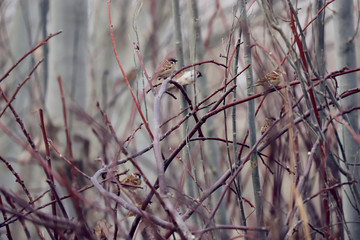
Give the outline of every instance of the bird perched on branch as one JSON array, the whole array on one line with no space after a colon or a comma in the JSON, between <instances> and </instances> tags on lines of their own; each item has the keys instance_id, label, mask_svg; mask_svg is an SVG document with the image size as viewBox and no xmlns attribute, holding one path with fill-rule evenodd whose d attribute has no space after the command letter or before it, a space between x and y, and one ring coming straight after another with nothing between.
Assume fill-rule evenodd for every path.
<instances>
[{"instance_id":1,"label":"bird perched on branch","mask_svg":"<svg viewBox=\"0 0 360 240\"><path fill-rule=\"evenodd\" d=\"M136 172L134 172L129 175L122 180L121 181L121 185L125 188L130 190L134 190L138 188L141 184L141 177L140 173Z\"/></svg>"},{"instance_id":2,"label":"bird perched on branch","mask_svg":"<svg viewBox=\"0 0 360 240\"><path fill-rule=\"evenodd\" d=\"M278 86L279 84L283 82L282 72L278 67L277 69L271 72L266 74L265 76L260 78L252 85L248 87L248 89L253 87L262 86L266 88L270 88Z\"/></svg>"},{"instance_id":3,"label":"bird perched on branch","mask_svg":"<svg viewBox=\"0 0 360 240\"><path fill-rule=\"evenodd\" d=\"M132 191L137 189L142 187L140 187L140 186L142 182L140 173L136 172L134 172L125 177L124 179L120 181L120 184L117 180L117 182L114 181L114 183L117 183L117 188L113 188L112 191L114 193L120 194L121 188L124 188ZM120 185L122 186L119 186Z\"/></svg>"},{"instance_id":4,"label":"bird perched on branch","mask_svg":"<svg viewBox=\"0 0 360 240\"><path fill-rule=\"evenodd\" d=\"M269 117L265 118L260 130L261 135L262 135L266 132L276 119L273 117ZM263 142L267 142L269 139L269 135L268 135L263 138Z\"/></svg>"},{"instance_id":5,"label":"bird perched on branch","mask_svg":"<svg viewBox=\"0 0 360 240\"><path fill-rule=\"evenodd\" d=\"M201 72L197 70L189 70L187 71L183 71L174 76L172 80L183 86L186 86L192 84L198 78L202 76ZM169 84L169 85L166 90L168 91L173 89L176 88L173 84Z\"/></svg>"},{"instance_id":6,"label":"bird perched on branch","mask_svg":"<svg viewBox=\"0 0 360 240\"><path fill-rule=\"evenodd\" d=\"M161 83L163 80L167 78L174 72L176 63L178 61L174 58L167 58L159 64L159 65L154 72L154 73L151 79L151 82L156 85Z\"/></svg>"}]
</instances>

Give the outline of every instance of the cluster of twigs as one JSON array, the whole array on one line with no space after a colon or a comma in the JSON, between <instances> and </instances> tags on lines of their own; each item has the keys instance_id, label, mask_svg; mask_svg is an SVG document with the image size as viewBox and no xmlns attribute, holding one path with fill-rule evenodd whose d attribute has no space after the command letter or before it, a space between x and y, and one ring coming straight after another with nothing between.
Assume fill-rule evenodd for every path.
<instances>
[{"instance_id":1,"label":"cluster of twigs","mask_svg":"<svg viewBox=\"0 0 360 240\"><path fill-rule=\"evenodd\" d=\"M268 237L274 239L297 237L306 239L320 237L327 238L341 236L347 229L342 212L342 199L340 189L345 185L353 186L356 181L350 170L339 164L347 157L338 136L337 125L344 125L352 135L353 139L360 144L360 139L345 115L360 108L343 109L338 101L359 93L360 89L350 89L339 94L337 87L337 77L360 71L360 67L352 69L345 68L320 76L312 64L303 36L305 29L315 20L310 20L303 30L297 19L296 12L289 3L291 28L294 42L285 40L289 52L282 51L284 57L282 61L275 60L286 72L284 76L298 76L292 80L287 77L281 85L264 89L259 94L249 90L248 95L239 98L237 80L247 71L254 71L251 62L240 70L237 52L241 51L240 38L233 47L229 44L225 63L211 60L198 62L181 68L164 81L161 86L151 92L154 98L153 119L149 120L143 112L142 100L146 97L145 90L140 98L135 95L117 55L110 14L110 1L108 1L109 24L114 53L141 121L128 137L120 139L105 111L97 104L102 121L90 117L81 109L71 106L70 110L79 113L81 118L86 120L90 128L96 125L105 135L104 148L112 148L111 161L104 161L109 155L98 159L102 166L85 170L75 165L73 157L71 133L68 127L66 97L62 90L61 78L58 79L61 98L67 149L66 155L49 138L42 109L39 109L38 127L41 132L45 151L41 151L12 105L15 97L42 61L37 63L23 82L15 90L10 99L0 87L3 105L0 116L10 110L24 137L19 137L0 121L0 127L4 134L30 154L43 169L46 176L47 189L40 194L33 192L8 160L0 155L0 160L16 179L24 195L16 194L14 190L0 187L0 208L3 219L0 223L0 235L5 234L8 239L13 239L15 228L21 228L27 238L31 240L34 228L39 239L116 239L121 238L132 239L139 235L146 239L166 239L171 237L185 239L205 239L246 237L254 239ZM215 66L223 71L225 77L219 86L203 98L195 102L185 88L172 81L186 101L186 109L179 109L164 116L163 104L166 93L166 86L177 73L200 65ZM232 139L226 133L228 125L247 120L237 115L234 109L251 108L251 101L256 107L252 119L254 127L262 113L271 115L272 110L277 113L270 125L260 134L247 126L243 132L235 129ZM132 168L131 172L139 172L143 182L140 186L129 186L120 181L129 170L120 171L126 164ZM215 169L203 148L211 142L218 145L221 169ZM20 62L61 32L52 34L27 53L0 78L0 82L4 81ZM140 149L132 149L129 145L138 138L143 125L150 144ZM71 171L69 179L64 170L52 166L54 157L61 159ZM284 37L282 30L273 24L266 3L262 5L270 27ZM135 43L135 48L142 70L151 86L150 81L141 57L139 46ZM209 133L206 125L210 120L217 125L219 135L214 136ZM255 171L261 174L259 179L252 178L252 182L258 181L260 186L251 186L249 182ZM278 105L267 111L266 102L272 97ZM147 171L139 162L145 159L154 172ZM251 45L247 44L244 48L258 47L268 53L267 49L260 44ZM195 187L196 194L183 185L190 181ZM176 131L187 125L186 134L182 136ZM152 151L155 159L146 159L145 154ZM360 199L356 188L352 188L351 194ZM254 142L247 143L252 134L257 137ZM234 113L232 122L228 121L230 110ZM183 162L182 152L191 157ZM71 209L63 202L71 199ZM345 176L347 181L340 182L340 174ZM224 213L220 211L222 205L226 205ZM67 194L60 193L61 188L66 190ZM227 219L223 223L219 215ZM234 157L229 151L234 148ZM235 65L236 72L230 72ZM323 11L330 1L319 12ZM318 183L314 184L316 176Z\"/></svg>"}]
</instances>

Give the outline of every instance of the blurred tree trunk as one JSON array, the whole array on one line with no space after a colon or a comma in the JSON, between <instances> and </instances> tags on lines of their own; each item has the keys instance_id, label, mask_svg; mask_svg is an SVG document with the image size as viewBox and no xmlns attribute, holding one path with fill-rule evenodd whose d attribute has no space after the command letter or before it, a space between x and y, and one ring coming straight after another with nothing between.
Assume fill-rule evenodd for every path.
<instances>
[{"instance_id":1,"label":"blurred tree trunk","mask_svg":"<svg viewBox=\"0 0 360 240\"><path fill-rule=\"evenodd\" d=\"M245 44L244 51L244 56L245 64L249 64L250 66L246 72L246 77L247 85L250 86L254 83L253 78L252 62L251 47L250 33L247 16L246 7L246 0L240 0L239 2L241 18L241 28L243 32L244 44ZM263 206L261 198L261 187L257 156L256 153L256 148L250 158L252 175L253 186L255 205L257 226L261 228L264 224L263 213ZM256 136L255 113L255 101L251 99L248 103L248 113L249 135L250 144L251 148L256 142ZM265 239L265 235L264 232L260 232L256 235L260 239ZM248 97L254 94L253 89L248 89Z\"/></svg>"},{"instance_id":2,"label":"blurred tree trunk","mask_svg":"<svg viewBox=\"0 0 360 240\"><path fill-rule=\"evenodd\" d=\"M49 137L53 140L65 156L70 157L65 136L64 120L59 85L57 79L60 75L64 91L64 95L67 106L67 118L70 135L72 142L72 146L73 160L79 160L76 164L84 164L83 161L86 160L88 149L86 149L87 143L86 125L77 119L75 115L69 110L68 106L72 103L82 108L86 108L87 98L87 89L89 77L88 58L88 1L84 0L74 1L68 0L62 1L50 1L49 32L52 33L61 29L63 32L49 43L49 73L45 104L47 113L50 121L48 132Z\"/></svg>"},{"instance_id":3,"label":"blurred tree trunk","mask_svg":"<svg viewBox=\"0 0 360 240\"><path fill-rule=\"evenodd\" d=\"M354 39L355 35L353 14L354 8L352 0L346 0L342 1L334 1L336 12L334 16L335 34L335 44L337 56L337 67L340 69L345 66L352 68L356 68L356 51L354 43ZM349 186L345 185L343 188L343 193L342 197L345 222L350 231L350 235L348 235L347 231L344 231L345 239L352 239L357 238L360 234L359 202L355 197ZM360 192L359 183L359 172L360 168L359 163L359 152L358 154L359 145L351 136L348 130L344 126L340 125L340 131L343 148L345 149L346 162L344 163L350 172L357 181L355 187ZM357 88L357 82L356 73L352 73L337 78L339 85L339 89L340 93L353 88ZM358 106L358 95L354 95L340 101L344 111L352 108ZM347 114L352 128L358 134L358 115L357 111L352 111L351 113ZM342 181L345 182L349 180L346 177L342 175Z\"/></svg>"},{"instance_id":4,"label":"blurred tree trunk","mask_svg":"<svg viewBox=\"0 0 360 240\"><path fill-rule=\"evenodd\" d=\"M10 52L8 56L5 69L9 69L14 64L28 51L30 50L35 41L34 36L35 29L28 27L31 26L38 26L37 4L31 4L29 5L27 0L19 0L16 5L15 9L15 13L12 20L7 27L9 35ZM26 59L3 81L1 86L3 91L6 92L7 97L10 98L18 85L24 80L31 70L35 63L33 56L31 56ZM27 123L32 94L31 93L31 80L26 84L25 84L18 95L12 105L23 120L25 125ZM1 134L0 137L0 151L5 158L17 158L22 150L22 148L10 141L8 136ZM16 184L13 175L5 168L0 168L0 185L10 187ZM8 109L2 118L2 123L6 124L12 131L18 133L18 125L9 109ZM13 166L17 172L18 170L17 166L14 161Z\"/></svg>"},{"instance_id":5,"label":"blurred tree trunk","mask_svg":"<svg viewBox=\"0 0 360 240\"><path fill-rule=\"evenodd\" d=\"M115 59L110 36L108 15L107 6L103 1L94 1L92 4L93 11L90 22L92 26L91 39L91 53L92 79L91 77L92 84L90 85L88 95L93 97L88 102L87 110L91 115L95 115L99 110L95 107L98 101L101 107L107 112L107 104L112 94L115 90L114 85L114 81L116 78L114 75L116 67L114 67ZM102 147L97 138L89 130L90 150L89 155L91 158L98 157ZM118 9L118 4L112 3L112 6L116 9ZM115 18L112 14L112 21L116 23ZM118 28L117 24L115 24L114 29Z\"/></svg>"},{"instance_id":6,"label":"blurred tree trunk","mask_svg":"<svg viewBox=\"0 0 360 240\"><path fill-rule=\"evenodd\" d=\"M88 8L86 0L74 1L66 0L64 1L54 1L50 2L50 32L54 32L63 29L62 34L55 38L50 42L49 63L49 80L46 98L46 106L51 122L55 128L61 127L61 131L57 131L54 136L61 143L61 146L65 146L64 139L59 139L59 133L63 131L64 122L62 108L61 98L57 79L59 75L62 80L66 102L68 105L71 101L82 107L86 106L87 99L86 95L88 76ZM74 119L74 115L68 112L69 120L69 125L72 137L76 135L80 136L84 126ZM73 143L75 158L81 157L78 144L75 140Z\"/></svg>"},{"instance_id":7,"label":"blurred tree trunk","mask_svg":"<svg viewBox=\"0 0 360 240\"><path fill-rule=\"evenodd\" d=\"M20 0L16 2L15 11L13 18L6 27L9 34L9 39L10 53L6 57L6 70L15 63L38 42L36 35L38 31L39 21L38 1L29 2L28 0ZM42 176L40 169L33 166L30 172L28 162L30 158L29 154L25 153L20 145L14 143L7 135L2 133L0 136L0 155L9 161L14 169L22 178L29 188L39 187L39 181L33 181L34 176L38 177ZM31 131L31 122L33 119L33 114L32 110L37 101L38 95L34 94L37 84L39 84L39 75L37 71L31 77L29 81L22 87L12 105L22 120L27 130ZM36 63L34 53L25 59L22 63L17 66L14 70L2 83L1 88L9 99L19 85L27 76ZM3 165L0 166L0 185L10 189L18 189L19 185L15 180L14 175ZM7 109L1 120L11 131L21 137L26 142L24 135L20 130L19 126L10 110L11 109ZM14 239L21 239L25 237L22 231L14 231L13 235ZM13 224L12 229L17 229L22 228L20 224ZM30 234L33 234L34 229L29 227ZM24 191L19 191L20 195ZM17 165L19 162L24 164Z\"/></svg>"}]
</instances>

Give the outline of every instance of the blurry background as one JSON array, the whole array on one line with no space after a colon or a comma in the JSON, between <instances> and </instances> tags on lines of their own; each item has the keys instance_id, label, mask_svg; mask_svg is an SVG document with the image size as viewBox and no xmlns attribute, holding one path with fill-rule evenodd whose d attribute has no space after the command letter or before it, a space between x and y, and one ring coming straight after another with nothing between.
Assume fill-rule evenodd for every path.
<instances>
[{"instance_id":1,"label":"blurry background","mask_svg":"<svg viewBox=\"0 0 360 240\"><path fill-rule=\"evenodd\" d=\"M40 126L39 109L44 111L47 136L64 156L73 160L80 169L91 176L105 164L125 156L112 136L100 110L106 113L118 138L130 155L148 146L152 141L140 118L115 58L110 35L107 1L95 0L52 0L2 0L0 6L0 76L4 75L22 56L49 35L61 31L19 64L0 84L2 91L9 98L38 62L43 61L20 90L12 104L41 155L46 155ZM229 0L179 0L182 40L183 62L178 62L176 69L201 61L212 60L229 66L228 73L222 65L206 64L195 67L203 74L193 85L187 87L187 92L195 105L220 87L245 67L243 38L241 34L239 1ZM130 82L132 89L151 128L153 123L153 93L144 94L148 84L134 47L134 42L138 44L145 69L150 76L161 61L167 57L179 57L179 51L175 33L173 1L163 0L114 0L111 4L111 17L115 43L120 61ZM176 204L182 198L179 204L179 213L186 212L188 205L183 202L198 198L201 192L213 184L235 161L233 156L229 154L233 149L232 145L209 140L202 142L189 142L168 170L167 184L175 189L172 194L183 191L184 195L173 197ZM326 1L290 1L295 7L302 27L318 16L305 31L306 46L313 66L322 77L345 66L356 68L347 64L336 64L337 56L335 50L337 27L333 23L337 8L330 4L322 16L316 14ZM289 50L279 33L270 28L259 1L248 1L247 11L250 33L254 81L277 68ZM6 133L0 135L0 154L18 173L35 198L49 188L43 169L27 150ZM263 195L270 202L279 200L274 198L274 175L281 176L280 192L289 192L289 178L286 172L289 156L288 137L282 137L264 152L284 164L279 166L273 162L260 166L261 186L265 188ZM236 119L235 140L241 143L248 129L248 104L238 104L233 118L231 110L216 115L208 120L202 128L206 136L233 140L232 118ZM256 136L261 137L260 128L266 116L280 119L278 129L286 126L286 119L281 119L284 111L283 97L278 94L273 94L267 98L255 119L257 128ZM240 225L239 200L232 189L221 203L213 224ZM300 168L305 167L311 150L318 137L311 125L307 122L297 125L298 145L297 160ZM178 123L184 106L180 94L175 92L176 99L166 94L162 101L162 121L175 117L162 127L162 134ZM288 41L294 40L290 27L289 7L286 1L264 1L271 10L274 23L283 30ZM194 125L195 121L191 118L162 142L162 153L168 157ZM204 208L190 220L190 228L197 229L202 226L219 198L221 191L217 190L204 204ZM153 151L149 151L136 159L152 183L157 178ZM0 166L0 186L23 196L14 176L5 165ZM323 187L316 163L307 179L303 197L311 196ZM7 109L1 117L1 123L24 142L28 142L11 111ZM243 197L253 203L253 190L250 165L246 165L239 180L243 189ZM313 226L321 228L323 222L319 198L315 198L307 210ZM71 170L58 154L52 151L53 169L72 182ZM292 64L301 66L299 58L282 64L286 83L301 79ZM63 111L58 80L60 76L66 102L67 118L71 141L71 152L66 138ZM244 73L237 78L236 99L247 98L248 90ZM326 149L338 156L338 143L333 134L324 135ZM85 212L89 226L93 227L99 219L105 218L100 210ZM255 211L251 204L245 203L245 215L250 227L256 224ZM264 210L265 221L274 218L273 205L265 203ZM213 237L227 238L239 234L235 231L218 231ZM295 102L302 93L301 87L293 87L291 102ZM241 42L238 61L233 63L233 54L237 41ZM304 99L298 102L304 109L295 112L299 118L308 110ZM286 195L281 206L283 222L288 210ZM329 171L337 183L341 181L337 167ZM119 166L119 170L137 171L131 163ZM66 206L72 217L78 216L70 200ZM77 183L80 187L90 184L88 180L80 178ZM340 236L344 230L334 227L333 236ZM87 191L84 196L98 196L96 190ZM14 232L14 239L23 239L23 232ZM359 43L357 31L353 36L352 43ZM199 116L203 116L210 107L198 111ZM209 103L215 101L222 95L219 91ZM59 188L60 195L66 195L66 189ZM337 220L335 209L330 218ZM50 200L43 198L38 204L43 204ZM316 231L312 231L313 237L320 237ZM269 173L268 168L280 170ZM353 9L357 14L358 4ZM21 228L15 223L12 228ZM337 89L333 86L332 91L336 93ZM6 105L2 98L2 108ZM257 88L254 92L263 91Z\"/></svg>"}]
</instances>

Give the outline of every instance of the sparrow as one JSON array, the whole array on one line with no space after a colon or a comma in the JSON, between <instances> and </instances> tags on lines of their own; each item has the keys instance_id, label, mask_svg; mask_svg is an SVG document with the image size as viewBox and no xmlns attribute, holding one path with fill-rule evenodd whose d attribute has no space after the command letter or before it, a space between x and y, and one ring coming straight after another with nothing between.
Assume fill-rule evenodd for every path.
<instances>
[{"instance_id":1,"label":"sparrow","mask_svg":"<svg viewBox=\"0 0 360 240\"><path fill-rule=\"evenodd\" d=\"M141 184L141 177L140 173L136 172L134 172L129 175L122 180L121 181L121 185L125 188L131 190L133 190L138 189Z\"/></svg>"},{"instance_id":2,"label":"sparrow","mask_svg":"<svg viewBox=\"0 0 360 240\"><path fill-rule=\"evenodd\" d=\"M154 84L159 84L165 79L171 75L174 71L177 60L173 58L167 58L159 64L159 65L154 72L153 77L152 75L151 82Z\"/></svg>"},{"instance_id":3,"label":"sparrow","mask_svg":"<svg viewBox=\"0 0 360 240\"><path fill-rule=\"evenodd\" d=\"M202 76L201 72L197 70L189 70L187 71L183 71L174 76L172 80L183 86L186 86L192 84L198 78ZM171 84L169 84L166 90L168 91L176 88L175 85Z\"/></svg>"},{"instance_id":4,"label":"sparrow","mask_svg":"<svg viewBox=\"0 0 360 240\"><path fill-rule=\"evenodd\" d=\"M272 117L266 117L261 127L260 132L262 136L265 132L266 132L276 119ZM269 135L268 135L263 138L263 142L267 142L269 138Z\"/></svg>"},{"instance_id":5,"label":"sparrow","mask_svg":"<svg viewBox=\"0 0 360 240\"><path fill-rule=\"evenodd\" d=\"M248 87L248 89L253 87L262 86L266 88L269 88L278 86L283 80L282 73L278 67L277 69L271 72L266 74L265 76L260 78L252 85Z\"/></svg>"},{"instance_id":6,"label":"sparrow","mask_svg":"<svg viewBox=\"0 0 360 240\"><path fill-rule=\"evenodd\" d=\"M93 229L93 230L95 234L98 238L96 239L110 239L111 237L111 230L110 232L111 225L108 223L107 223L105 219L100 219L96 224L95 229Z\"/></svg>"}]
</instances>

